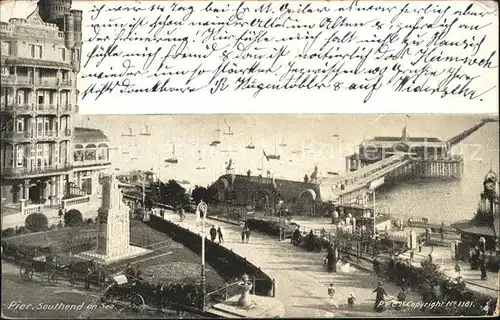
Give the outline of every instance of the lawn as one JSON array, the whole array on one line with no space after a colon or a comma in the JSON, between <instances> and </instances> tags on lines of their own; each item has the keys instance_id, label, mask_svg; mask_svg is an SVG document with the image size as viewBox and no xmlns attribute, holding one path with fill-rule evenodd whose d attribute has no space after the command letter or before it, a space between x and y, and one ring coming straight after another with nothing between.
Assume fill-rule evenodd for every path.
<instances>
[{"instance_id":1,"label":"lawn","mask_svg":"<svg viewBox=\"0 0 500 320\"><path fill-rule=\"evenodd\" d=\"M136 246L145 247L154 251L150 254L127 261L122 261L104 268L119 273L124 271L127 263L139 263L144 273L153 275L153 281L164 282L171 282L198 283L201 278L201 258L183 245L174 241L165 234L151 228L147 225L140 221L131 219L130 224L130 243ZM11 237L2 241L3 242L18 245L38 247L52 247L54 253L63 254L70 248L75 248L86 242L95 247L96 242L97 224L93 224L78 228L65 228ZM220 288L224 283L224 278L220 275L210 266L206 264L207 283L209 288Z\"/></svg>"}]
</instances>

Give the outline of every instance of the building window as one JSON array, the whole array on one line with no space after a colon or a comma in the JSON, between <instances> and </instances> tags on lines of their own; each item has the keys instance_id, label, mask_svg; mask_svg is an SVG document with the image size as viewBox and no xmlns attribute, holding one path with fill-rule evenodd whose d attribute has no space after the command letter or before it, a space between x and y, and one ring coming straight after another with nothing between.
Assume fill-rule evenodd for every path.
<instances>
[{"instance_id":1,"label":"building window","mask_svg":"<svg viewBox=\"0 0 500 320\"><path fill-rule=\"evenodd\" d=\"M79 62L80 60L80 50L78 49L76 49L76 58Z\"/></svg>"},{"instance_id":2,"label":"building window","mask_svg":"<svg viewBox=\"0 0 500 320\"><path fill-rule=\"evenodd\" d=\"M17 132L24 132L24 119L22 118L18 118L16 122L17 122L16 126L17 130Z\"/></svg>"},{"instance_id":3,"label":"building window","mask_svg":"<svg viewBox=\"0 0 500 320\"><path fill-rule=\"evenodd\" d=\"M12 50L11 43L6 41L2 41L1 51L3 55L12 55Z\"/></svg>"},{"instance_id":4,"label":"building window","mask_svg":"<svg viewBox=\"0 0 500 320\"><path fill-rule=\"evenodd\" d=\"M16 163L17 167L22 167L24 164L24 147L21 145L17 145L16 148L17 148L16 153Z\"/></svg>"},{"instance_id":5,"label":"building window","mask_svg":"<svg viewBox=\"0 0 500 320\"><path fill-rule=\"evenodd\" d=\"M61 59L62 61L66 61L66 52L64 48L62 48L60 49Z\"/></svg>"},{"instance_id":6,"label":"building window","mask_svg":"<svg viewBox=\"0 0 500 320\"><path fill-rule=\"evenodd\" d=\"M41 59L43 56L43 49L41 45L38 45L36 46L37 50L37 58Z\"/></svg>"},{"instance_id":7,"label":"building window","mask_svg":"<svg viewBox=\"0 0 500 320\"><path fill-rule=\"evenodd\" d=\"M29 46L29 50L30 52L31 58L35 58L35 46L30 44Z\"/></svg>"}]
</instances>

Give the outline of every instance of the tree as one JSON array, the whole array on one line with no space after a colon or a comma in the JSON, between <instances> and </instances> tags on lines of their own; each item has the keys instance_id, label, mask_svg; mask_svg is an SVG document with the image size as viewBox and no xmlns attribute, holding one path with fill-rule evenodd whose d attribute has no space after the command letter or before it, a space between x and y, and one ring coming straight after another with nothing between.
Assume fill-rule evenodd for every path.
<instances>
[{"instance_id":1,"label":"tree","mask_svg":"<svg viewBox=\"0 0 500 320\"><path fill-rule=\"evenodd\" d=\"M162 191L162 195L164 196L164 203L174 206L183 206L189 203L189 198L187 194L185 189L181 186L174 180L169 180L167 184L165 184Z\"/></svg>"},{"instance_id":2,"label":"tree","mask_svg":"<svg viewBox=\"0 0 500 320\"><path fill-rule=\"evenodd\" d=\"M208 192L207 188L200 186L195 186L195 187L192 192L191 196L195 202L195 203L199 203L202 200L206 201L204 202L208 202L207 200Z\"/></svg>"},{"instance_id":3,"label":"tree","mask_svg":"<svg viewBox=\"0 0 500 320\"><path fill-rule=\"evenodd\" d=\"M34 232L43 231L48 229L48 220L46 216L42 213L32 213L26 218L25 223L26 228L32 232Z\"/></svg>"},{"instance_id":4,"label":"tree","mask_svg":"<svg viewBox=\"0 0 500 320\"><path fill-rule=\"evenodd\" d=\"M75 209L71 209L64 214L64 220L65 226L70 227L75 227L80 225L83 224L83 217L81 212Z\"/></svg>"}]
</instances>

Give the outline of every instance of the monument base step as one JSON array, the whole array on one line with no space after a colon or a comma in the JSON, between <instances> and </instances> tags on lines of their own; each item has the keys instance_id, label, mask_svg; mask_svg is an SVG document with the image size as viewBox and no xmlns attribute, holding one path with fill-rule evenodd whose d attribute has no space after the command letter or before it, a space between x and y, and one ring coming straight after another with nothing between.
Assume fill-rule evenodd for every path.
<instances>
[{"instance_id":1,"label":"monument base step","mask_svg":"<svg viewBox=\"0 0 500 320\"><path fill-rule=\"evenodd\" d=\"M121 261L135 258L139 256L145 255L154 251L135 246L129 246L127 250L125 250L122 254L118 255L108 255L97 253L96 250L81 253L76 256L85 259L90 259L95 260L96 263L103 265L107 265Z\"/></svg>"}]
</instances>

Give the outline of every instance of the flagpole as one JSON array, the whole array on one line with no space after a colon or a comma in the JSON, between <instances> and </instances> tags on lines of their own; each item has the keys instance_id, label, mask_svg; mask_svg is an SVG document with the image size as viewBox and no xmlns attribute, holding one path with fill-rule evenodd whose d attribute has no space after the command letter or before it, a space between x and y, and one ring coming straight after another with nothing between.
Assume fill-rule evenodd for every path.
<instances>
[{"instance_id":1,"label":"flagpole","mask_svg":"<svg viewBox=\"0 0 500 320\"><path fill-rule=\"evenodd\" d=\"M262 176L264 176L264 164L263 166L264 162L264 150L261 156L261 168Z\"/></svg>"}]
</instances>

